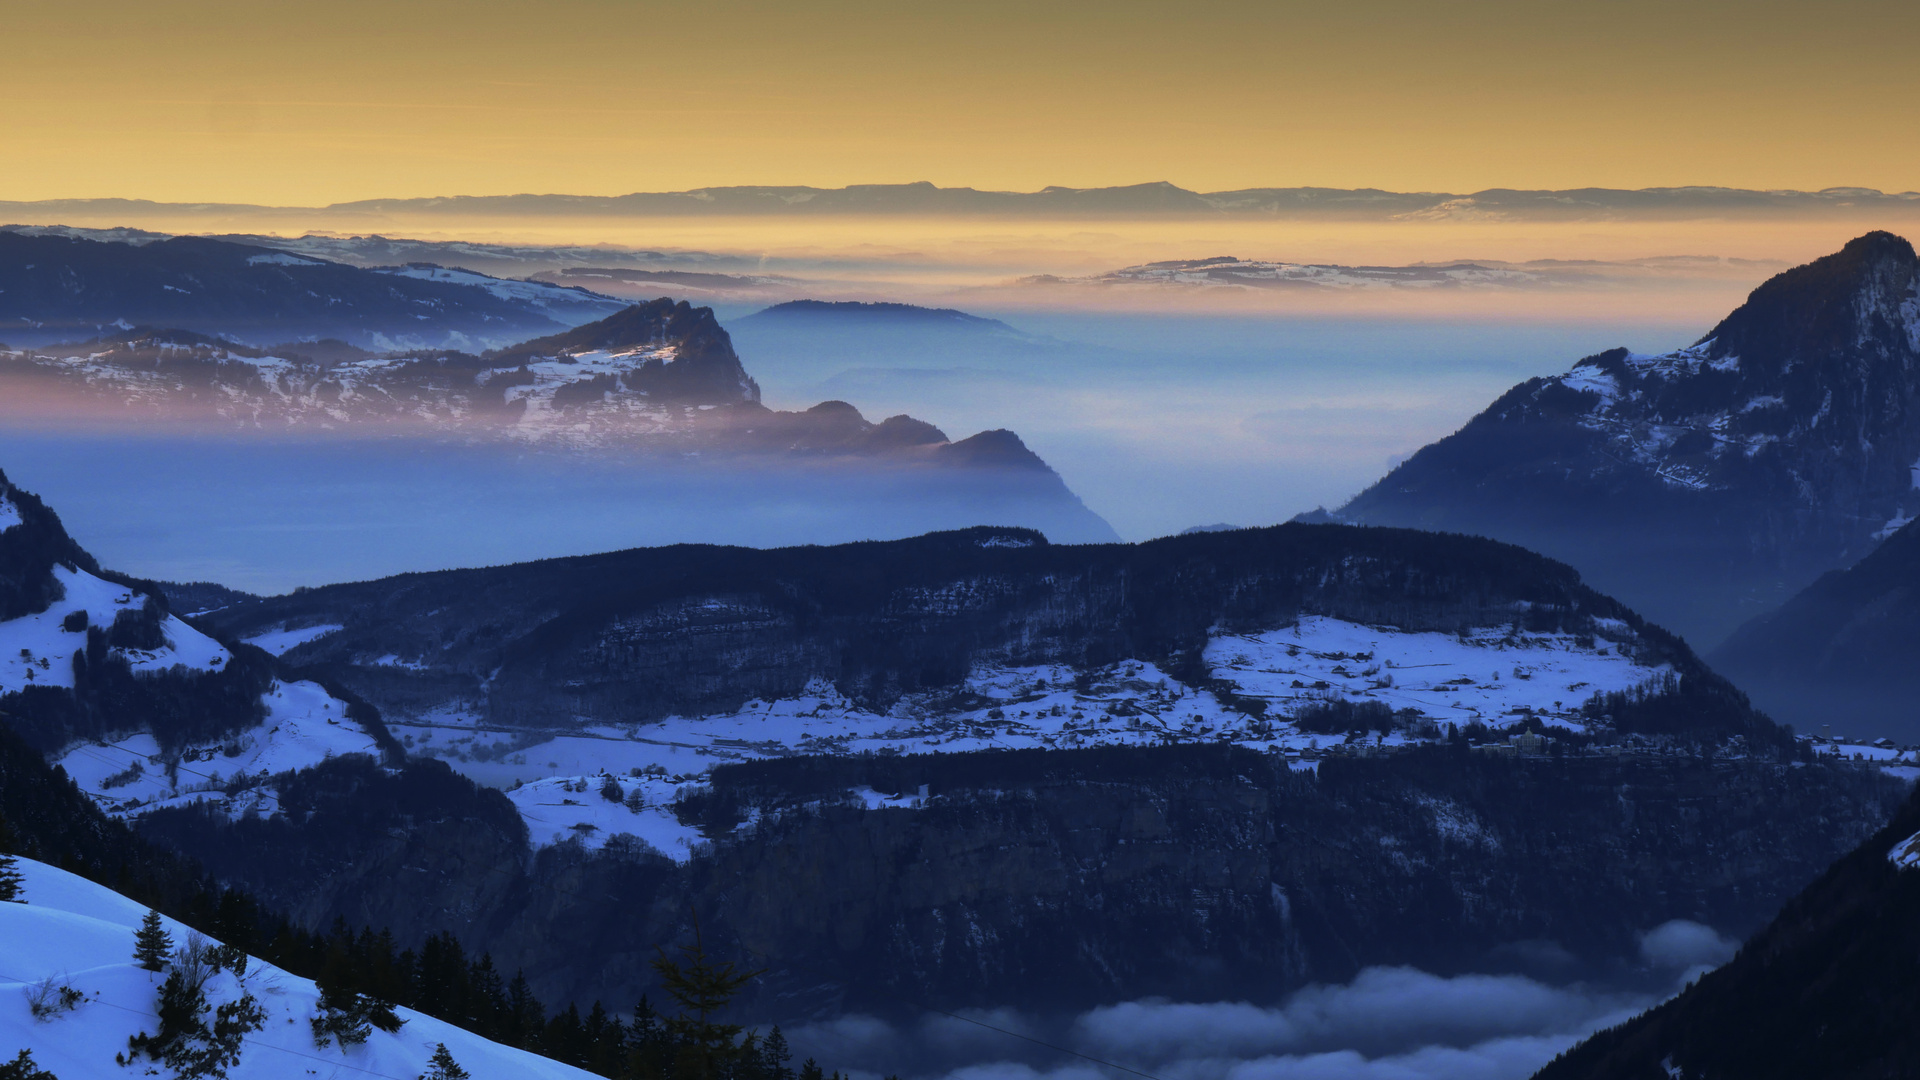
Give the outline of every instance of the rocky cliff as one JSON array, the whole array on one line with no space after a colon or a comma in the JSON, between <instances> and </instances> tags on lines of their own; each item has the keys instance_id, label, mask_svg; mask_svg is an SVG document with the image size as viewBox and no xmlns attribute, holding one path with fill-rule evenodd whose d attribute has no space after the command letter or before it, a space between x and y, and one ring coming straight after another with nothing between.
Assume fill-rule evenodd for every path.
<instances>
[{"instance_id":1,"label":"rocky cliff","mask_svg":"<svg viewBox=\"0 0 1920 1080\"><path fill-rule=\"evenodd\" d=\"M1912 472L1920 456L1920 263L1907 240L1880 231L1861 236L1836 253L1771 278L1697 344L1673 352L1646 356L1615 348L1581 360L1566 374L1517 385L1456 433L1420 451L1338 512L1349 521L1477 532L1523 544L1573 563L1596 584L1696 641L1713 644L1750 616L1778 603L1825 571L1849 564L1920 510Z\"/></svg>"}]
</instances>

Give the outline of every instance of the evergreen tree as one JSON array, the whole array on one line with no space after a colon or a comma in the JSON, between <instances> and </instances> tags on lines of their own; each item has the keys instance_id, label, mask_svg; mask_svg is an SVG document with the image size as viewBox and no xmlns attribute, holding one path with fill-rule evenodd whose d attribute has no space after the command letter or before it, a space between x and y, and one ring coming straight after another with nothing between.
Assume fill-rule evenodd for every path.
<instances>
[{"instance_id":1,"label":"evergreen tree","mask_svg":"<svg viewBox=\"0 0 1920 1080\"><path fill-rule=\"evenodd\" d=\"M172 939L163 926L159 913L150 908L140 928L136 933L134 957L143 969L155 972L164 970L172 950Z\"/></svg>"},{"instance_id":2,"label":"evergreen tree","mask_svg":"<svg viewBox=\"0 0 1920 1080\"><path fill-rule=\"evenodd\" d=\"M729 1072L735 1064L758 1057L757 1037L751 1034L736 1043L744 1029L741 1025L717 1023L714 1019L748 982L763 972L759 971L737 971L733 962L717 963L705 954L697 918L693 919L694 943L680 947L681 959L675 960L662 949L651 965L660 976L665 990L682 1009L679 1015L667 1021L668 1030L680 1044L675 1073L700 1080L715 1080Z\"/></svg>"},{"instance_id":3,"label":"evergreen tree","mask_svg":"<svg viewBox=\"0 0 1920 1080\"><path fill-rule=\"evenodd\" d=\"M789 1065L792 1056L788 1044L778 1026L774 1026L761 1045L760 1064L760 1073L764 1080L794 1080L794 1072Z\"/></svg>"},{"instance_id":4,"label":"evergreen tree","mask_svg":"<svg viewBox=\"0 0 1920 1080\"><path fill-rule=\"evenodd\" d=\"M58 1080L53 1073L39 1068L33 1059L31 1051L23 1049L11 1062L0 1062L0 1080Z\"/></svg>"},{"instance_id":5,"label":"evergreen tree","mask_svg":"<svg viewBox=\"0 0 1920 1080\"><path fill-rule=\"evenodd\" d=\"M421 1076L419 1080L467 1080L471 1075L455 1061L443 1042L436 1045L428 1071Z\"/></svg>"},{"instance_id":6,"label":"evergreen tree","mask_svg":"<svg viewBox=\"0 0 1920 1080\"><path fill-rule=\"evenodd\" d=\"M9 854L0 853L0 901L27 902L20 897L23 890L23 878L18 869L15 857Z\"/></svg>"}]
</instances>

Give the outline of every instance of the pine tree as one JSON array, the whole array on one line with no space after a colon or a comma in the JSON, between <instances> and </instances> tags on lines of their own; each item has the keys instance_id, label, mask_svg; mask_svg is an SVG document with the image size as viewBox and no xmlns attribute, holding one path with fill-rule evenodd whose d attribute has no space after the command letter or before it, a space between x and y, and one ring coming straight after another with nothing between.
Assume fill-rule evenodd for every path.
<instances>
[{"instance_id":1,"label":"pine tree","mask_svg":"<svg viewBox=\"0 0 1920 1080\"><path fill-rule=\"evenodd\" d=\"M0 901L27 902L20 897L23 890L23 878L18 869L16 860L13 855L0 853Z\"/></svg>"},{"instance_id":2,"label":"pine tree","mask_svg":"<svg viewBox=\"0 0 1920 1080\"><path fill-rule=\"evenodd\" d=\"M143 969L155 972L164 970L172 949L172 942L156 910L150 909L135 937L136 948L133 955Z\"/></svg>"},{"instance_id":3,"label":"pine tree","mask_svg":"<svg viewBox=\"0 0 1920 1080\"><path fill-rule=\"evenodd\" d=\"M455 1061L444 1043L438 1043L431 1059L428 1071L421 1076L419 1080L468 1080L470 1074Z\"/></svg>"},{"instance_id":4,"label":"pine tree","mask_svg":"<svg viewBox=\"0 0 1920 1080\"><path fill-rule=\"evenodd\" d=\"M0 1063L0 1080L58 1080L53 1073L39 1068L33 1059L31 1051L23 1049L11 1062Z\"/></svg>"},{"instance_id":5,"label":"pine tree","mask_svg":"<svg viewBox=\"0 0 1920 1080\"><path fill-rule=\"evenodd\" d=\"M693 922L694 943L680 946L681 959L675 961L662 948L651 966L660 975L665 991L681 1006L681 1013L667 1022L668 1029L681 1044L681 1066L676 1072L706 1080L722 1076L735 1062L759 1056L758 1038L750 1033L742 1042L736 1042L744 1029L741 1025L716 1023L712 1016L723 1009L744 985L763 972L759 971L737 971L733 962L717 963L705 954L696 916Z\"/></svg>"}]
</instances>

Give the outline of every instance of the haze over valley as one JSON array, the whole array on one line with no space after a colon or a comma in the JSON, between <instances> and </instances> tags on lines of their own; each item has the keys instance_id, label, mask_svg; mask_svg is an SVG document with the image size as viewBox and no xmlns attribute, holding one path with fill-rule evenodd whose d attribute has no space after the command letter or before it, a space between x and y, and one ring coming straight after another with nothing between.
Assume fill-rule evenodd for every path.
<instances>
[{"instance_id":1,"label":"haze over valley","mask_svg":"<svg viewBox=\"0 0 1920 1080\"><path fill-rule=\"evenodd\" d=\"M1879 1080L1920 1075L1920 175L1913 5L1279 3L661 4L73 0L10 11L0 212L0 1080L1599 1080Z\"/></svg>"}]
</instances>

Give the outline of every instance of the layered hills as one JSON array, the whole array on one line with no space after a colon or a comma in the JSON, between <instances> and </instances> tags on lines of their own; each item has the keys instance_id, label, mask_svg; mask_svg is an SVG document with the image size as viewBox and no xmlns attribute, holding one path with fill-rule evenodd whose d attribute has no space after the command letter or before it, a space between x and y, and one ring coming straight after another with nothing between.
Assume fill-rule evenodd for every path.
<instances>
[{"instance_id":1,"label":"layered hills","mask_svg":"<svg viewBox=\"0 0 1920 1080\"><path fill-rule=\"evenodd\" d=\"M252 820L214 799L193 811L121 809L147 833L319 922L341 915L409 927L458 911L462 929L557 995L617 995L645 988L647 943L688 905L775 966L756 1007L778 1016L972 1005L1082 1006L1140 993L1273 999L1310 981L1342 981L1369 964L1412 963L1440 971L1509 970L1516 940L1550 939L1568 974L1622 973L1641 931L1678 917L1742 933L1883 815L1902 787L1873 768L1818 762L1666 632L1582 584L1568 567L1490 540L1398 530L1293 525L1107 546L1054 546L1032 532L987 528L893 542L767 551L687 546L334 586L234 604L202 617L224 637L253 640L375 702L413 757L437 757L468 777L504 787L526 833L471 794L434 809L410 801L404 783L344 764L283 782L284 817ZM402 895L386 884L404 866L422 887Z\"/></svg>"},{"instance_id":2,"label":"layered hills","mask_svg":"<svg viewBox=\"0 0 1920 1080\"><path fill-rule=\"evenodd\" d=\"M1907 240L1878 231L1852 241L1841 251L1771 278L1695 345L1649 356L1617 348L1581 360L1567 373L1517 385L1458 432L1420 451L1337 512L1342 520L1472 532L1510 540L1567 560L1597 584L1697 641L1717 642L1741 622L1789 597L1822 573L1852 563L1920 510L1913 477L1920 458L1920 263Z\"/></svg>"},{"instance_id":3,"label":"layered hills","mask_svg":"<svg viewBox=\"0 0 1920 1080\"><path fill-rule=\"evenodd\" d=\"M340 339L368 349L485 348L564 328L617 311L624 303L585 290L547 283L507 280L425 264L364 268L262 246L198 237L139 238L106 241L35 230L0 230L0 340L18 346L72 341L139 326L175 328L261 346L293 340Z\"/></svg>"},{"instance_id":4,"label":"layered hills","mask_svg":"<svg viewBox=\"0 0 1920 1080\"><path fill-rule=\"evenodd\" d=\"M260 433L410 433L461 439L479 438L571 449L628 449L810 459L847 458L1006 472L1007 498L1058 504L1047 523L1074 537L1109 538L1112 530L1080 504L1055 473L1012 432L997 429L954 441L936 427L903 415L871 423L851 404L832 400L803 411L769 410L712 310L661 298L570 329L481 354L428 350L378 355L332 339L259 349L188 331L138 328L75 344L0 353L1 411L24 423L42 425L66 421L169 422Z\"/></svg>"},{"instance_id":5,"label":"layered hills","mask_svg":"<svg viewBox=\"0 0 1920 1080\"><path fill-rule=\"evenodd\" d=\"M37 715L34 738L96 805L317 929L340 918L389 928L404 943L449 930L552 1000L628 999L653 988L652 947L681 934L691 904L711 939L779 961L752 998L755 1016L783 1019L914 1005L1083 1004L1153 993L1271 998L1372 965L1415 963L1440 971L1505 970L1550 955L1560 975L1618 973L1644 929L1680 917L1739 933L1881 819L1900 786L1874 769L1819 763L1678 642L1552 561L1488 540L1393 530L1294 525L1108 546L1057 547L1033 532L993 527L895 542L765 551L688 546L333 586L262 600L201 585L178 590L220 607L162 627L153 666L205 635L226 666L255 665L273 681L219 732L187 731L126 707L87 727L50 704L85 705L86 686L49 685L0 700L10 726ZM52 580L0 634L65 619L82 553L26 495L9 489L22 584ZM128 702L165 700L166 673L141 667L117 684ZM56 628L31 656L82 654L92 633ZM207 677L173 664L182 703L204 704ZM284 713L304 685L321 713Z\"/></svg>"},{"instance_id":6,"label":"layered hills","mask_svg":"<svg viewBox=\"0 0 1920 1080\"><path fill-rule=\"evenodd\" d=\"M616 196L536 195L476 196L365 200L312 209L323 216L349 220L389 220L400 213L425 216L604 217L902 215L1119 219L1138 217L1274 217L1380 221L1452 219L1516 221L1606 219L1672 220L1701 218L1844 217L1910 212L1920 194L1848 187L1809 191L1753 190L1706 186L1629 189L1590 188L1559 190L1489 189L1470 193L1394 192L1377 189L1257 188L1201 193L1163 181L1113 187L1079 188L1053 185L1034 192L986 191L963 187L945 188L924 182L851 185L838 189L801 186L731 186ZM78 199L0 203L0 211L24 220L63 215L131 219L164 210L214 211L226 219L287 213L285 208L225 204L186 206L120 199Z\"/></svg>"}]
</instances>

